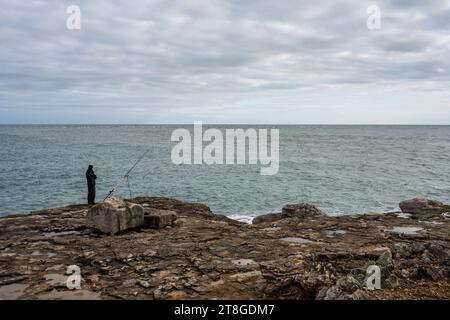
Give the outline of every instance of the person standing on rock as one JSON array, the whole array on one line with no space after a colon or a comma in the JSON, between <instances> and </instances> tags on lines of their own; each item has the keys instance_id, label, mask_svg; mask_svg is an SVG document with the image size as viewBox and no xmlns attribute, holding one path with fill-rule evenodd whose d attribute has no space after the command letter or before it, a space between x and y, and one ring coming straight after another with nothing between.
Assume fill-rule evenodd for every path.
<instances>
[{"instance_id":1,"label":"person standing on rock","mask_svg":"<svg viewBox=\"0 0 450 320\"><path fill-rule=\"evenodd\" d=\"M95 189L97 176L95 174L93 170L93 165L89 165L87 171L86 170L86 175L88 190L88 204L95 204L95 199L96 191Z\"/></svg>"}]
</instances>

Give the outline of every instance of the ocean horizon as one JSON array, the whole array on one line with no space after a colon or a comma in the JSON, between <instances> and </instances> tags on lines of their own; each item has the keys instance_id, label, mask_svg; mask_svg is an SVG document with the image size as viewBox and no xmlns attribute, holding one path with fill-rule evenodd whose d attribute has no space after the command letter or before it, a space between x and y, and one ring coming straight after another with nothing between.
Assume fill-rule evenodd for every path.
<instances>
[{"instance_id":1,"label":"ocean horizon","mask_svg":"<svg viewBox=\"0 0 450 320\"><path fill-rule=\"evenodd\" d=\"M2 152L0 167L0 216L78 203L85 203L87 190L84 174L88 164L93 164L97 175L97 201L101 201L115 184L121 184L113 196L126 199L132 196L163 196L207 204L213 211L248 223L256 215L280 211L282 206L289 203L311 202L330 215L361 213L374 211L383 212L398 210L398 203L402 200L419 196L431 198L446 202L450 201L450 169L447 164L450 153L450 125L282 125L204 124L204 128L276 128L280 129L280 163L278 175L261 177L258 165L174 165L170 160L171 149L175 143L170 141L171 132L177 127L192 130L192 124L142 125L99 124L87 125L67 124L33 125L9 125L0 125L0 145ZM130 186L121 178L133 163L149 148L150 151L129 177Z\"/></svg>"}]
</instances>

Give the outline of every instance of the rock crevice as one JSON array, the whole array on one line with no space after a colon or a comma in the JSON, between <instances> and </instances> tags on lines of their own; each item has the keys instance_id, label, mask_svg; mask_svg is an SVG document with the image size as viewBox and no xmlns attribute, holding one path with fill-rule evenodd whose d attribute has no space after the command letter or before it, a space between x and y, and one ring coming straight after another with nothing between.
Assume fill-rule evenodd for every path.
<instances>
[{"instance_id":1,"label":"rock crevice","mask_svg":"<svg viewBox=\"0 0 450 320\"><path fill-rule=\"evenodd\" d=\"M408 206L411 217L401 216L397 213L352 215L331 217L309 204L286 205L280 213L256 219L255 224L243 224L215 214L205 205L181 202L175 199L155 197L142 197L93 206L79 205L44 210L25 215L17 215L0 218L0 298L29 299L290 299L450 299L450 293L450 218L442 214L442 210L413 210ZM66 288L67 266L77 265L81 271L81 290L75 291ZM366 285L368 266L377 265L381 271L381 290L369 290ZM426 202L433 207L443 207L439 204Z\"/></svg>"}]
</instances>

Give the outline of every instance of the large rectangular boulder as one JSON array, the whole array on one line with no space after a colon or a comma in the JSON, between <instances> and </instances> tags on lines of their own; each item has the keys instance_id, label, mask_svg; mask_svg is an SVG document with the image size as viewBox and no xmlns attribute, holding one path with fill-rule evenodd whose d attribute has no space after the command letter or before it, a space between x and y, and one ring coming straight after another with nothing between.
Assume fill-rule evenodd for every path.
<instances>
[{"instance_id":1,"label":"large rectangular boulder","mask_svg":"<svg viewBox=\"0 0 450 320\"><path fill-rule=\"evenodd\" d=\"M87 213L87 226L100 231L104 233L115 234L119 232L144 225L144 211L143 207L137 204L130 203L120 200L111 198L90 208Z\"/></svg>"}]
</instances>

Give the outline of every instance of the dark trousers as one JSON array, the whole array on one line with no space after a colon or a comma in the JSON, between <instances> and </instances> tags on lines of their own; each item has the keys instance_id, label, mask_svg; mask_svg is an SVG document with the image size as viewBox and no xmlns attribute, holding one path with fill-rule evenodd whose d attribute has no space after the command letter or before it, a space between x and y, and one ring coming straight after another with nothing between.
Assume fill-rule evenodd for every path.
<instances>
[{"instance_id":1,"label":"dark trousers","mask_svg":"<svg viewBox=\"0 0 450 320\"><path fill-rule=\"evenodd\" d=\"M94 204L95 202L95 196L96 194L95 185L92 185L88 184L88 204Z\"/></svg>"}]
</instances>

